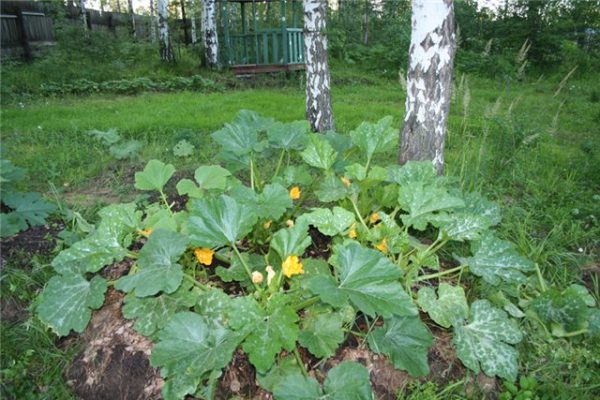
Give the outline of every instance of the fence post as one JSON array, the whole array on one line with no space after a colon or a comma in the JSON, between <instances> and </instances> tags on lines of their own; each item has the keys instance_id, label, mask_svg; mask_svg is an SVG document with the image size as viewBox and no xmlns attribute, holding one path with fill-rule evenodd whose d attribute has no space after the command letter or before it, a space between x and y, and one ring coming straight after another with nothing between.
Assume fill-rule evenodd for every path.
<instances>
[{"instance_id":1,"label":"fence post","mask_svg":"<svg viewBox=\"0 0 600 400\"><path fill-rule=\"evenodd\" d=\"M29 62L32 58L32 54L25 25L23 13L20 7L17 7L15 11L16 11L17 20L16 20L19 33L23 50L23 58Z\"/></svg>"}]
</instances>

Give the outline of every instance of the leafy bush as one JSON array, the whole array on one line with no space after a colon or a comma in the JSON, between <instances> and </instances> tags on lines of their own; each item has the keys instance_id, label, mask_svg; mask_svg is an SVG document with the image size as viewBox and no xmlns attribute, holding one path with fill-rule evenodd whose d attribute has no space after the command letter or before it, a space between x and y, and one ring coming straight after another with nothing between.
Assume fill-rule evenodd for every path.
<instances>
[{"instance_id":1,"label":"leafy bush","mask_svg":"<svg viewBox=\"0 0 600 400\"><path fill-rule=\"evenodd\" d=\"M468 369L514 382L518 376L518 343L524 339L518 319L530 321L560 336L599 336L600 312L584 287L574 285L563 291L548 287L535 264L518 253L513 244L500 238L494 228L501 220L499 208L478 194L457 191L452 178L438 177L429 161L382 167L375 162L378 155L396 147L397 134L389 117L374 123L363 123L348 136L332 132L323 135L309 134L307 122L279 123L249 111L241 111L235 119L211 136L222 149L217 157L227 168L208 164L197 168L193 179L182 178L176 185L177 192L190 198L185 210L174 211L164 189L175 173L175 167L153 159L135 177L135 189L154 192L160 200L141 209L134 203L110 205L99 212L100 224L89 236L58 254L51 264L57 273L48 283L36 307L39 318L61 336L84 331L93 310L102 306L108 285L125 293L123 316L135 320L134 329L156 342L150 361L167 379L162 393L166 399L180 399L189 394L212 399L215 385L237 348L242 348L257 371L258 382L278 399L289 398L291 392L302 398L372 398L367 370L357 363L343 363L330 370L323 386L306 374L297 346L301 346L317 358L325 359L333 356L348 334L360 338L374 352L388 356L395 367L417 377L430 373L427 355L434 337L419 315L422 310L439 328L452 331L457 356ZM128 275L110 283L96 272L126 257L136 261ZM447 277L459 275L478 282L490 295L469 301L463 288ZM455 259L440 259L440 252L451 245ZM326 241L324 251L309 233Z\"/></svg>"},{"instance_id":2,"label":"leafy bush","mask_svg":"<svg viewBox=\"0 0 600 400\"><path fill-rule=\"evenodd\" d=\"M40 92L44 95L60 95L71 94L84 95L96 93L135 94L147 91L165 92L182 90L199 91L204 92L221 90L221 87L213 81L198 75L188 77L175 77L163 80L153 80L149 78L143 77L132 79L111 80L102 82L96 82L85 79L79 79L71 83L42 83Z\"/></svg>"}]
</instances>

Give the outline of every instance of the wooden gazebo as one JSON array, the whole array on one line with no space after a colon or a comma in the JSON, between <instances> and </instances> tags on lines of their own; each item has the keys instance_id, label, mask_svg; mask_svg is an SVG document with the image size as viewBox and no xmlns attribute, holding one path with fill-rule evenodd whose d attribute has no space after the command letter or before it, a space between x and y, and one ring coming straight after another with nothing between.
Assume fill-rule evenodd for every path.
<instances>
[{"instance_id":1,"label":"wooden gazebo","mask_svg":"<svg viewBox=\"0 0 600 400\"><path fill-rule=\"evenodd\" d=\"M221 15L223 23L223 55L226 65L234 70L235 74L246 74L266 72L287 71L303 69L305 65L304 54L304 42L302 25L302 9L301 0L222 0L221 5ZM259 21L259 11L268 16L264 7L271 7L278 3L279 7L277 18L279 22L279 27L265 26L265 21ZM236 28L232 27L235 22L240 22ZM272 22L267 21L267 25L273 25ZM237 9L231 9L233 3ZM237 8L239 4L239 15Z\"/></svg>"}]
</instances>

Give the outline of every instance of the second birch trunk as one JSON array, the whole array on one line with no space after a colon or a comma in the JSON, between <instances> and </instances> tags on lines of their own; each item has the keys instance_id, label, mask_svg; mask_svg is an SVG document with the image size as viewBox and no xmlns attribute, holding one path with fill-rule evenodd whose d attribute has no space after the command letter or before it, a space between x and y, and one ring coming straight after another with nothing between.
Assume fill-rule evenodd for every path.
<instances>
[{"instance_id":1,"label":"second birch trunk","mask_svg":"<svg viewBox=\"0 0 600 400\"><path fill-rule=\"evenodd\" d=\"M325 34L326 24L326 0L304 0L303 4L304 10L304 35L306 70L306 116L314 132L323 132L334 129L334 123L331 105L330 88L330 77L328 61L328 42Z\"/></svg>"}]
</instances>

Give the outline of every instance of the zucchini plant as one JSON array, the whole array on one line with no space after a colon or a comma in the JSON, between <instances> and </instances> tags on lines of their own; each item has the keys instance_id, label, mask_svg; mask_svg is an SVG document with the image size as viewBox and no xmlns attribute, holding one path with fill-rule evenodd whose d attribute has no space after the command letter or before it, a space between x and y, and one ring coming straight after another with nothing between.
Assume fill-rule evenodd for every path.
<instances>
[{"instance_id":1,"label":"zucchini plant","mask_svg":"<svg viewBox=\"0 0 600 400\"><path fill-rule=\"evenodd\" d=\"M427 355L434 338L427 323L452 331L457 356L468 369L513 382L518 377L518 343L523 341L522 318L563 328L563 334L598 335L598 312L584 288L576 287L563 297L547 287L536 265L518 252L514 245L500 238L494 228L501 222L500 208L477 193L462 193L451 178L437 176L430 162L413 162L402 166L377 164L381 154L397 147L397 133L389 116L375 123L364 123L348 135L329 132L323 136L310 133L306 122L279 123L250 111L241 111L236 118L211 136L221 149L217 156L222 165L200 165L192 178L176 182L177 192L189 199L185 210L174 210L164 189L176 170L173 166L153 159L135 177L135 189L156 193L158 201L142 208L133 203L111 205L99 211L100 223L88 237L58 254L51 264L58 274L49 281L36 308L40 318L60 336L84 331L93 310L102 306L108 286L125 293L123 316L135 320L134 329L155 342L150 361L165 377L164 398L181 399L188 395L213 399L217 380L238 349L246 353L257 374L259 384L279 399L347 398L372 399L368 371L358 363L343 363L330 370L322 386L307 369L298 349L302 347L316 359L331 358L351 334L374 352L386 355L395 367L417 377L430 374ZM127 275L109 282L97 274L104 268L129 257L134 263ZM478 280L490 295L469 301L460 280ZM325 251L315 251L314 235L318 231ZM419 311L429 314L431 322L422 322Z\"/></svg>"}]
</instances>

